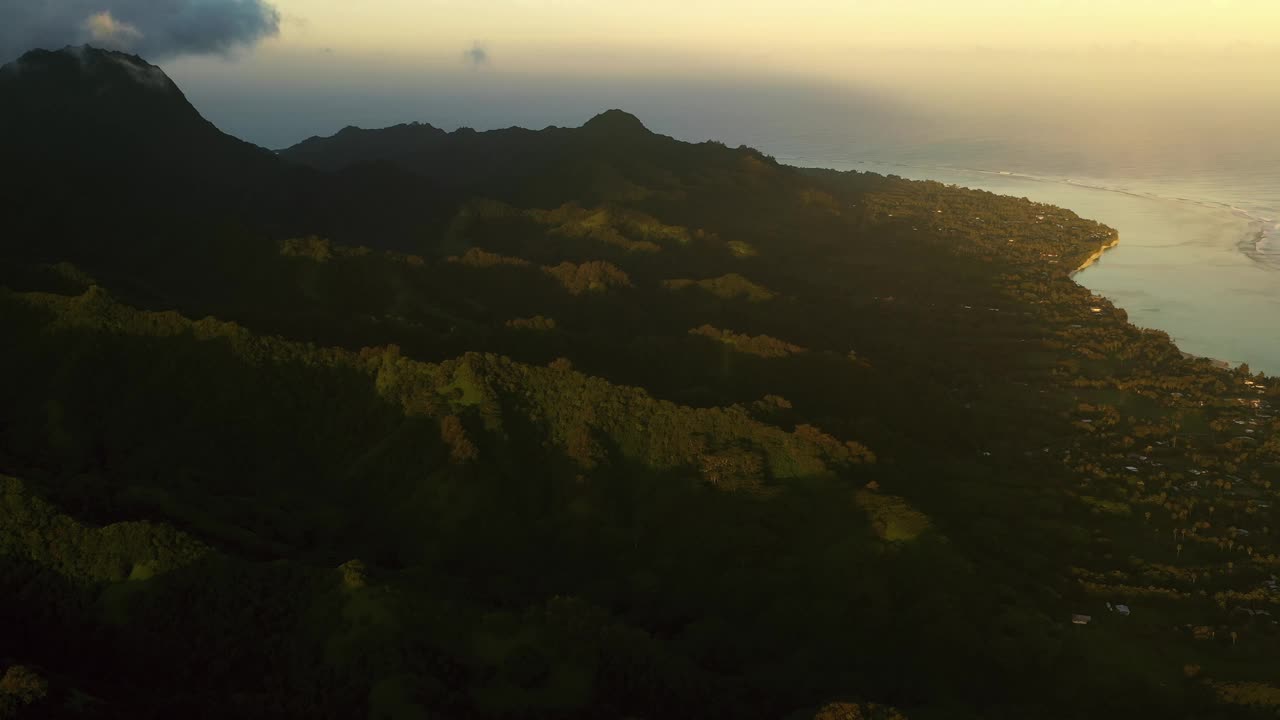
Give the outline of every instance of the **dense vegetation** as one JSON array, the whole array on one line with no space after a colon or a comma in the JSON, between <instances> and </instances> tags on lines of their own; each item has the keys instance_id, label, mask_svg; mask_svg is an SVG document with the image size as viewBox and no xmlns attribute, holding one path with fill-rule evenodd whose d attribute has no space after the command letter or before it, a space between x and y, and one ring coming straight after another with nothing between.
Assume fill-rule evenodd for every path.
<instances>
[{"instance_id":1,"label":"dense vegetation","mask_svg":"<svg viewBox=\"0 0 1280 720\"><path fill-rule=\"evenodd\" d=\"M751 149L675 142L612 110L579 129L444 133L424 125L338 133L271 156L215 133L169 83L129 83L145 66L131 57L85 51L32 55L0 72L0 104L21 99L28 111L0 116L8 198L18 198L0 252L0 652L0 717L613 717L910 718L1247 717L1271 714L1278 700L1276 509L1280 463L1279 383L1181 354L1164 334L1131 326L1122 312L1069 277L1115 233L1062 209L934 183L786 167ZM92 157L60 141L71 124L95 140Z\"/></svg>"}]
</instances>

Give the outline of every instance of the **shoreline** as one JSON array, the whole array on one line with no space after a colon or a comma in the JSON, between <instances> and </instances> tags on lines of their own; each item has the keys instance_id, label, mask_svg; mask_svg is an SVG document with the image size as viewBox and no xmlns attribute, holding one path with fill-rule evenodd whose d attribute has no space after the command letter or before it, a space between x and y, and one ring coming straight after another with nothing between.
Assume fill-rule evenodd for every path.
<instances>
[{"instance_id":1,"label":"shoreline","mask_svg":"<svg viewBox=\"0 0 1280 720\"><path fill-rule=\"evenodd\" d=\"M863 159L848 163L842 169L885 173L887 167L925 173L919 177L903 176L909 179L931 179L941 182L949 182L937 179L937 173L964 175L1001 181L1019 181L1038 185L1055 186L1117 194L1139 199L1221 211L1233 215L1252 226L1249 235L1237 244L1237 250L1250 259L1269 269L1280 270L1280 247L1272 247L1280 242L1280 223L1277 218L1280 207L1270 202L1267 207L1243 207L1235 201L1192 196L1161 190L1152 191L1133 188L1103 179L1077 179L1056 175L1043 175L1026 172L993 170L957 165ZM787 159L797 161L803 166L828 167L802 157ZM974 183L961 179L952 183L965 187L975 187ZM1017 193L1002 189L989 189L997 194L1016 195ZM1071 209L1070 205L1046 199L1048 204Z\"/></svg>"},{"instance_id":2,"label":"shoreline","mask_svg":"<svg viewBox=\"0 0 1280 720\"><path fill-rule=\"evenodd\" d=\"M1196 354L1185 351L1178 345L1176 339L1170 336L1170 341L1184 358L1192 360L1202 360L1207 361L1214 367L1221 370L1231 370L1241 363L1210 356ZM1102 244L1100 248L1092 254L1075 270L1067 276L1073 279L1080 273L1097 263L1106 252L1116 247L1119 243L1119 235L1117 230L1115 235L1108 241ZM1132 320L1128 321L1138 327L1142 327L1137 325Z\"/></svg>"},{"instance_id":3,"label":"shoreline","mask_svg":"<svg viewBox=\"0 0 1280 720\"><path fill-rule=\"evenodd\" d=\"M1209 361L1215 368L1223 370L1231 370L1239 365L1239 363L1234 363L1230 361L1218 358L1198 355L1184 351L1179 348L1179 351L1184 359L1195 360L1202 360Z\"/></svg>"},{"instance_id":4,"label":"shoreline","mask_svg":"<svg viewBox=\"0 0 1280 720\"><path fill-rule=\"evenodd\" d=\"M1086 259L1080 266L1070 273L1068 277L1074 279L1080 273L1097 263L1104 255L1108 251L1116 247L1120 243L1118 230L1114 236ZM1170 342L1174 344L1183 358L1193 360L1202 360L1207 361L1214 367L1221 370L1231 370L1240 364L1239 363L1215 357L1191 353L1184 350L1178 345L1176 339L1170 336ZM1130 324L1138 326L1130 320Z\"/></svg>"},{"instance_id":5,"label":"shoreline","mask_svg":"<svg viewBox=\"0 0 1280 720\"><path fill-rule=\"evenodd\" d=\"M1118 231L1109 241L1102 244L1100 248L1083 261L1083 263L1070 273L1069 277L1073 278L1100 260L1107 251L1116 247L1120 241Z\"/></svg>"},{"instance_id":6,"label":"shoreline","mask_svg":"<svg viewBox=\"0 0 1280 720\"><path fill-rule=\"evenodd\" d=\"M1170 335L1181 352L1185 345L1195 349L1190 354L1233 367L1243 362L1274 377L1280 377L1280 347L1274 331L1274 313L1255 311L1279 299L1274 281L1258 275L1258 271L1280 272L1280 210L1269 209L1276 203L1249 204L1197 199L1196 188L1152 186L1153 193L1101 182L1069 181L1063 178L978 170L908 162L866 161L837 165L838 169L884 174L892 173L909 180L928 180L1028 199L1068 210L1111 226L1118 233L1096 246L1094 253L1080 249L1080 262L1068 261L1062 269L1069 278L1124 309L1135 326L1162 330ZM1127 248L1121 266L1086 274L1117 244L1122 234ZM1203 278L1213 278L1218 287L1214 288Z\"/></svg>"}]
</instances>

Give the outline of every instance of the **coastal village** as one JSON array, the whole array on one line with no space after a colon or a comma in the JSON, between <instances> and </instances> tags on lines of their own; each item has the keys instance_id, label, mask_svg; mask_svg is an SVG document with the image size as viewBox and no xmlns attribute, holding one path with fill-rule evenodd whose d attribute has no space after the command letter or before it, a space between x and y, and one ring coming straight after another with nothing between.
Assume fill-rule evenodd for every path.
<instances>
[{"instance_id":1,"label":"coastal village","mask_svg":"<svg viewBox=\"0 0 1280 720\"><path fill-rule=\"evenodd\" d=\"M1113 523L1114 535L1094 538L1100 552L1075 571L1092 609L1118 600L1149 616L1141 625L1164 627L1193 642L1215 641L1233 646L1272 642L1280 628L1274 615L1280 615L1279 561L1274 536L1274 482L1280 479L1280 424L1275 417L1276 384L1243 368L1224 371L1211 360L1178 358L1194 373L1174 382L1166 376L1076 380L1069 384L1080 401L1068 418L1085 434L1060 451L1061 462L1079 477L1079 499ZM1097 357L1098 351L1082 344L1081 357Z\"/></svg>"},{"instance_id":2,"label":"coastal village","mask_svg":"<svg viewBox=\"0 0 1280 720\"><path fill-rule=\"evenodd\" d=\"M1280 401L1280 383L1223 361L1176 353L1166 333L1129 326L1126 314L1107 300L1080 290L1074 318L1057 318L1060 328L1051 343L1075 357L1065 363L1060 386L1075 405L1059 415L1078 432L1059 445L1041 449L1079 481L1074 494L1096 520L1088 554L1072 570L1077 589L1070 622L1081 632L1111 632L1163 643L1186 659L1183 670L1190 679L1248 659L1261 668L1280 631L1280 559L1274 534L1280 527L1274 506L1280 499L1280 427L1275 408ZM1219 694L1240 702L1274 704L1277 692L1269 683L1238 680L1206 680ZM1095 262L1119 241L1114 236L1084 260L1070 276Z\"/></svg>"},{"instance_id":3,"label":"coastal village","mask_svg":"<svg viewBox=\"0 0 1280 720\"><path fill-rule=\"evenodd\" d=\"M1064 625L1087 642L1155 642L1182 663L1186 678L1202 681L1231 702L1268 705L1280 704L1280 691L1270 684L1278 667L1271 656L1280 628L1280 382L1241 366L1180 352L1165 332L1132 326L1125 311L1071 280L1121 241L1115 231L1051 206L1026 202L1022 216L979 211L984 193L936 184L935 207L892 194L871 205L881 222L931 223L929 229L955 242L947 250L1009 267L1003 278L1004 309L1031 308L1030 317L1050 331L1038 341L1055 358L1050 365L1012 382L1040 394L1038 408L1058 421L1043 447L1021 449L1023 457L1043 463L1046 475L1065 475L1073 485L1068 491L1091 529L1061 586ZM1000 452L1020 452L1012 448L982 450L983 461L998 462ZM991 302L961 303L959 312L971 315ZM1243 662L1255 669L1246 678L1238 675ZM985 307L992 319L1001 308Z\"/></svg>"}]
</instances>

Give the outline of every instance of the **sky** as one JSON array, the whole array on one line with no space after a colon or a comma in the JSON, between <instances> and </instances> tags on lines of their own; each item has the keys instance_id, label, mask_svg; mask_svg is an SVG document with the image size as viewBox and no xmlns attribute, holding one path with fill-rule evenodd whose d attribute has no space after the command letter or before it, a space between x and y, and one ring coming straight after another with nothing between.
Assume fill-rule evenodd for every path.
<instances>
[{"instance_id":1,"label":"sky","mask_svg":"<svg viewBox=\"0 0 1280 720\"><path fill-rule=\"evenodd\" d=\"M639 69L649 60L659 62L674 57L773 65L807 73L814 63L860 49L985 47L1076 50L1101 45L1127 46L1133 43L1177 47L1225 47L1275 44L1280 5L1271 0L660 0L372 0L356 3L345 0L277 0L276 5L295 27L281 40L294 47L341 47L351 51L384 52L441 59L479 39L541 69L560 68L586 57L616 57L620 68Z\"/></svg>"},{"instance_id":2,"label":"sky","mask_svg":"<svg viewBox=\"0 0 1280 720\"><path fill-rule=\"evenodd\" d=\"M786 127L809 132L799 114L841 113L876 119L876 127L920 135L937 130L928 118L947 117L947 127L971 132L1032 125L1092 136L1122 137L1099 124L1101 115L1132 134L1175 112L1182 117L1182 133L1263 133L1280 107L1274 88L1280 83L1280 0L533 0L0 0L0 58L11 59L28 47L88 43L138 52L167 70L204 114L229 132L273 148L316 134L329 134L348 124L378 126L416 120L444 127L579 124L600 110L622 105L656 128L693 139L734 132L746 139ZM740 132L744 115L758 127Z\"/></svg>"}]
</instances>

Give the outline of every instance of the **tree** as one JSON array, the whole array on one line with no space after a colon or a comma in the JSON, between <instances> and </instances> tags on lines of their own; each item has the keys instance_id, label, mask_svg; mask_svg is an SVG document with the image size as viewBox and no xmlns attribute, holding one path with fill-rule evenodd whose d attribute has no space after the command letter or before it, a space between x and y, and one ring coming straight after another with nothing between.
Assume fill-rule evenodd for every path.
<instances>
[{"instance_id":1,"label":"tree","mask_svg":"<svg viewBox=\"0 0 1280 720\"><path fill-rule=\"evenodd\" d=\"M448 415L441 420L440 431L441 439L450 447L452 460L457 463L464 463L476 460L479 455L477 448L468 436L461 420L455 415Z\"/></svg>"},{"instance_id":2,"label":"tree","mask_svg":"<svg viewBox=\"0 0 1280 720\"><path fill-rule=\"evenodd\" d=\"M814 716L813 720L906 720L906 717L894 708L871 703L835 702L822 707Z\"/></svg>"},{"instance_id":3,"label":"tree","mask_svg":"<svg viewBox=\"0 0 1280 720\"><path fill-rule=\"evenodd\" d=\"M22 709L38 702L46 697L48 690L47 681L30 668L20 665L14 665L9 667L0 679L0 720L18 717Z\"/></svg>"}]
</instances>

